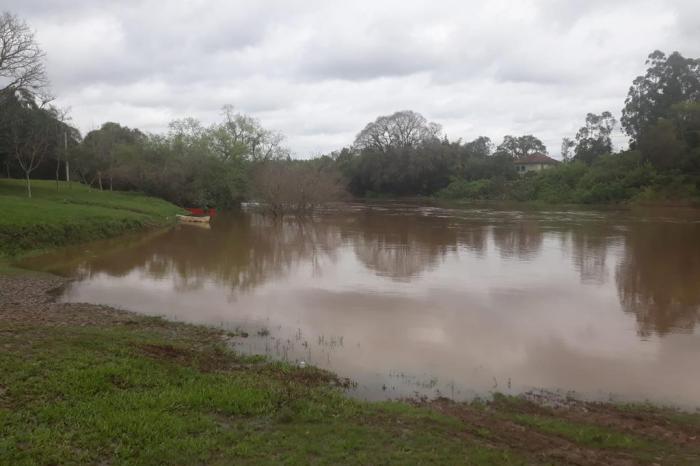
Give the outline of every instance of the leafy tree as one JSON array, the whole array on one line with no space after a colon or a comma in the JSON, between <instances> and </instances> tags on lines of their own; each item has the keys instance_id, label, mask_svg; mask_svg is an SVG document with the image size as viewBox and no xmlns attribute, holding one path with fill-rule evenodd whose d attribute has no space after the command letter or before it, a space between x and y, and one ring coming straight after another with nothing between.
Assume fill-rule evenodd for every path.
<instances>
[{"instance_id":1,"label":"leafy tree","mask_svg":"<svg viewBox=\"0 0 700 466\"><path fill-rule=\"evenodd\" d=\"M674 124L677 129L679 136L685 143L689 151L691 151L691 158L695 155L700 156L700 101L692 102L688 101L676 104L672 107Z\"/></svg>"},{"instance_id":2,"label":"leafy tree","mask_svg":"<svg viewBox=\"0 0 700 466\"><path fill-rule=\"evenodd\" d=\"M574 151L574 159L589 164L602 155L612 153L612 147L611 134L617 122L610 112L605 111L599 115L588 113L585 120L585 125L579 129L575 137L576 143Z\"/></svg>"},{"instance_id":3,"label":"leafy tree","mask_svg":"<svg viewBox=\"0 0 700 466\"><path fill-rule=\"evenodd\" d=\"M512 158L518 158L527 156L536 153L548 154L546 147L540 139L532 135L525 135L517 137L509 135L506 135L501 144L497 147L496 152L510 156Z\"/></svg>"},{"instance_id":4,"label":"leafy tree","mask_svg":"<svg viewBox=\"0 0 700 466\"><path fill-rule=\"evenodd\" d=\"M644 76L637 76L629 90L622 113L621 124L634 143L638 142L645 130L656 124L659 118L670 118L673 105L685 102L696 102L700 100L700 59L684 58L679 52L674 52L667 57L663 52L656 50L649 55L645 63L649 66Z\"/></svg>"},{"instance_id":5,"label":"leafy tree","mask_svg":"<svg viewBox=\"0 0 700 466\"><path fill-rule=\"evenodd\" d=\"M484 136L480 136L475 139L471 141L464 144L464 148L466 152L472 156L482 157L486 157L491 155L494 149L494 145L490 138Z\"/></svg>"},{"instance_id":6,"label":"leafy tree","mask_svg":"<svg viewBox=\"0 0 700 466\"><path fill-rule=\"evenodd\" d=\"M440 125L428 122L421 114L407 110L395 112L391 115L378 117L375 121L368 124L356 137L354 147L359 150L374 150L384 152L394 149L416 148L423 144L438 141L441 131Z\"/></svg>"},{"instance_id":7,"label":"leafy tree","mask_svg":"<svg viewBox=\"0 0 700 466\"><path fill-rule=\"evenodd\" d=\"M647 128L641 135L637 145L642 155L644 160L649 162L655 167L662 170L670 169L676 167L680 167L686 147L684 141L679 138L676 128L672 122L664 118L659 118L655 124Z\"/></svg>"},{"instance_id":8,"label":"leafy tree","mask_svg":"<svg viewBox=\"0 0 700 466\"><path fill-rule=\"evenodd\" d=\"M83 159L83 165L89 165L93 174L93 179L97 179L100 190L103 190L103 175L108 177L110 191L112 191L114 182L115 154L115 149L118 144L133 144L144 137L143 133L136 129L131 129L113 122L108 122L103 124L99 130L94 130L88 133L83 142L85 151L83 156L92 157L91 161L87 162Z\"/></svg>"},{"instance_id":9,"label":"leafy tree","mask_svg":"<svg viewBox=\"0 0 700 466\"><path fill-rule=\"evenodd\" d=\"M285 158L289 156L289 151L282 145L284 138L282 134L264 128L257 119L250 116L234 112L232 105L225 105L222 110L224 118L223 122L210 128L212 147L222 160L227 160L238 157L257 162L262 161Z\"/></svg>"}]
</instances>

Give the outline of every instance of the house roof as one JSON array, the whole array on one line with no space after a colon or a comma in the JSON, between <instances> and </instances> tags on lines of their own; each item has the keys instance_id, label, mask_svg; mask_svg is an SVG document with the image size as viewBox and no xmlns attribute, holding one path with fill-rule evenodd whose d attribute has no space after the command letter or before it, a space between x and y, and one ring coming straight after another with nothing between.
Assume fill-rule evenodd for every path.
<instances>
[{"instance_id":1,"label":"house roof","mask_svg":"<svg viewBox=\"0 0 700 466\"><path fill-rule=\"evenodd\" d=\"M540 153L535 153L522 157L520 157L514 160L514 164L557 164L561 162L552 158L544 154Z\"/></svg>"}]
</instances>

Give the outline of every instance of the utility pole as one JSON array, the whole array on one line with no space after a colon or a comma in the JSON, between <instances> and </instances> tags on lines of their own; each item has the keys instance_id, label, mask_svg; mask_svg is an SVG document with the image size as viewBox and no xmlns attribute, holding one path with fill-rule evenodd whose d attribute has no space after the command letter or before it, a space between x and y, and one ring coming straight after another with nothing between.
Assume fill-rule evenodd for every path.
<instances>
[{"instance_id":1,"label":"utility pole","mask_svg":"<svg viewBox=\"0 0 700 466\"><path fill-rule=\"evenodd\" d=\"M67 132L68 131L64 130L64 147L65 169L65 178L69 185L69 187L71 187L70 182L70 173L69 162L67 154L67 150L68 146L67 141Z\"/></svg>"}]
</instances>

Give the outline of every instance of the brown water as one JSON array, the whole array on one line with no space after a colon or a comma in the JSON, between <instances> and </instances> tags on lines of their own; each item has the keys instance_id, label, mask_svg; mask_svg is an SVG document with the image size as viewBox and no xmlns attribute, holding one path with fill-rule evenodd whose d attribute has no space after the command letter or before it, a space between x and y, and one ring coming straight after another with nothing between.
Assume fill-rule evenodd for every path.
<instances>
[{"instance_id":1,"label":"brown water","mask_svg":"<svg viewBox=\"0 0 700 466\"><path fill-rule=\"evenodd\" d=\"M575 392L580 397L592 399L649 400L686 406L700 406L700 338L696 325L700 319L700 212L691 210L521 210L489 208L446 209L408 204L347 204L304 221L290 218L280 222L249 211L217 217L209 229L186 224L165 231L104 242L34 259L30 265L78 278L65 292L63 300L106 304L167 318L246 330L251 336L236 339L239 350L318 365L357 381L356 395L373 399L419 394L465 399L495 391L517 393L536 388Z\"/></svg>"}]
</instances>

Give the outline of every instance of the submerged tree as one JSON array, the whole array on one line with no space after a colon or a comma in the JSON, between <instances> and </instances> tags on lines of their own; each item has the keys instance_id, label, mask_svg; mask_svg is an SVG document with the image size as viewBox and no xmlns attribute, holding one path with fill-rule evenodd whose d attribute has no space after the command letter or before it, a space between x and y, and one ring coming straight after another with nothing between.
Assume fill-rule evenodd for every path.
<instances>
[{"instance_id":1,"label":"submerged tree","mask_svg":"<svg viewBox=\"0 0 700 466\"><path fill-rule=\"evenodd\" d=\"M339 174L332 170L315 164L310 161L272 160L258 165L255 170L254 179L254 195L259 201L263 202L266 209L275 215L282 215L286 213L305 214L329 202L336 201L342 198L345 191Z\"/></svg>"}]
</instances>

